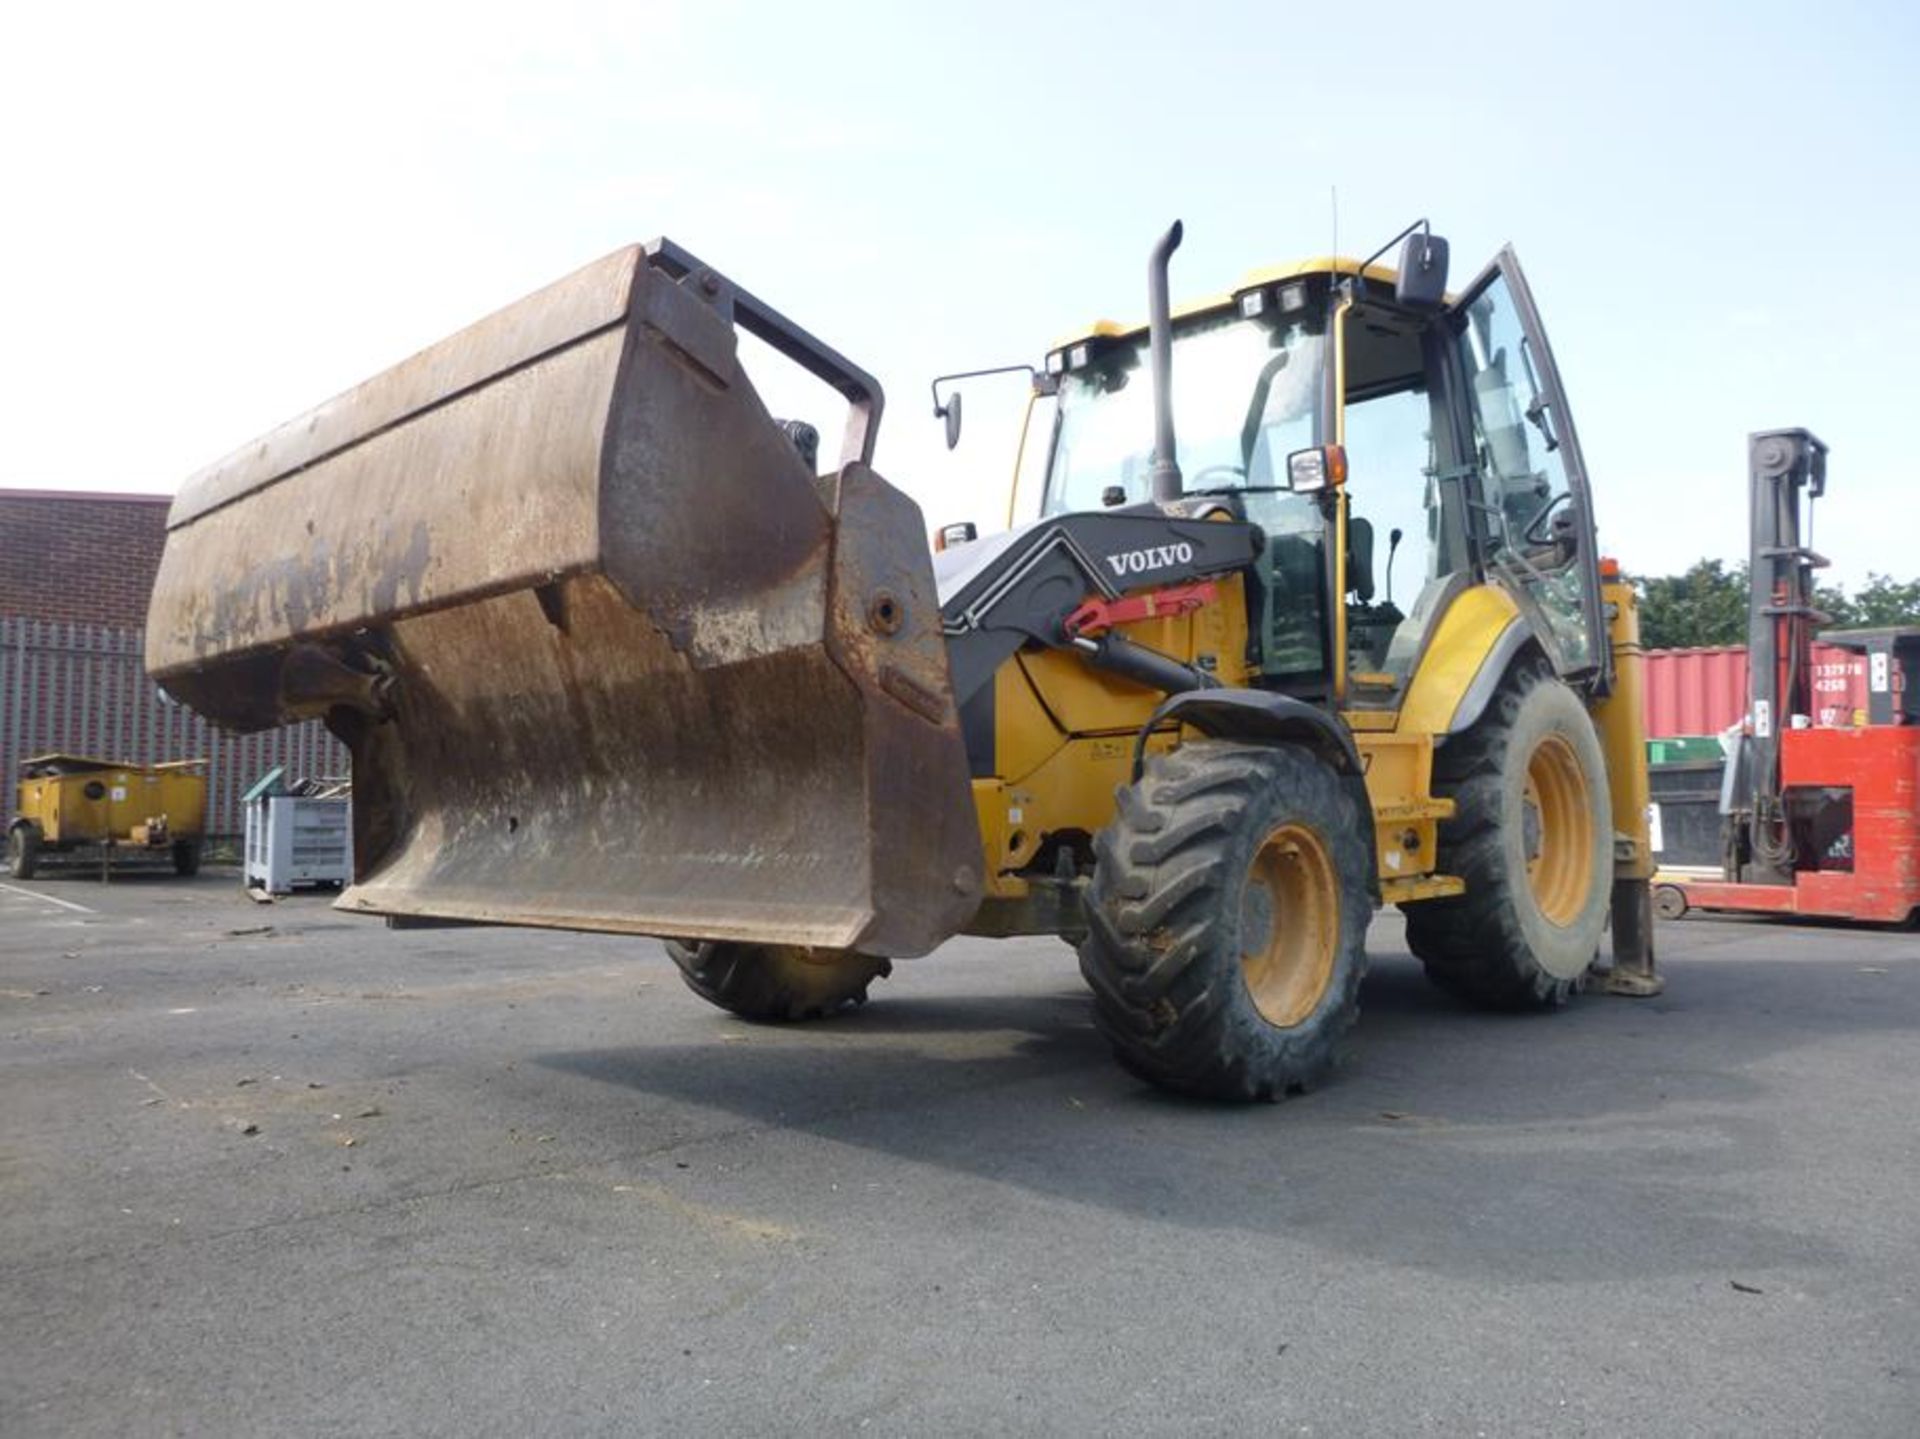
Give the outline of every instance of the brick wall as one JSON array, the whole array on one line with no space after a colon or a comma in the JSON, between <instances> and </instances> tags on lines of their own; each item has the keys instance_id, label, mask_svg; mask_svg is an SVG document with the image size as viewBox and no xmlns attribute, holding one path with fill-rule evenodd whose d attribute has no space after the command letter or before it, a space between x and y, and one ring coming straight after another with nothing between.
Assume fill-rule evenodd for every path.
<instances>
[{"instance_id":1,"label":"brick wall","mask_svg":"<svg viewBox=\"0 0 1920 1439\"><path fill-rule=\"evenodd\" d=\"M199 758L209 762L208 835L237 836L245 825L239 796L273 766L284 766L291 777L339 777L349 774L349 754L317 721L239 736L219 730L185 707L164 697L147 679L143 663L144 630L0 617L0 775L15 776L23 759L50 751L98 756L139 764ZM0 806L0 823L14 802L11 782Z\"/></svg>"},{"instance_id":2,"label":"brick wall","mask_svg":"<svg viewBox=\"0 0 1920 1439\"><path fill-rule=\"evenodd\" d=\"M148 600L164 541L168 496L0 489L0 616L144 629Z\"/></svg>"},{"instance_id":3,"label":"brick wall","mask_svg":"<svg viewBox=\"0 0 1920 1439\"><path fill-rule=\"evenodd\" d=\"M149 596L162 551L169 496L0 489L0 826L12 811L19 762L32 754L61 750L141 763L205 758L209 765L209 835L237 836L243 824L238 796L270 767L283 764L291 777L342 776L349 771L348 753L316 721L242 736L224 733L164 696L147 680L142 656Z\"/></svg>"}]
</instances>

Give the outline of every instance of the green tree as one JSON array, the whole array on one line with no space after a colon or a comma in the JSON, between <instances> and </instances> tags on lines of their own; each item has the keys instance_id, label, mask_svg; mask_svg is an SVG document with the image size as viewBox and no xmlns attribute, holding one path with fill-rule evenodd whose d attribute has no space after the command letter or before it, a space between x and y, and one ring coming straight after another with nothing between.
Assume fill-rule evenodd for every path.
<instances>
[{"instance_id":1,"label":"green tree","mask_svg":"<svg viewBox=\"0 0 1920 1439\"><path fill-rule=\"evenodd\" d=\"M1665 649L1745 644L1747 636L1748 582L1744 563L1729 569L1722 561L1702 559L1682 575L1659 577L1639 576L1631 577L1640 597L1640 618L1643 643L1649 648Z\"/></svg>"},{"instance_id":2,"label":"green tree","mask_svg":"<svg viewBox=\"0 0 1920 1439\"><path fill-rule=\"evenodd\" d=\"M1847 601L1847 612L1843 621L1836 615L1836 624L1851 627L1879 627L1920 624L1920 579L1898 582L1888 575L1869 572L1867 583Z\"/></svg>"},{"instance_id":3,"label":"green tree","mask_svg":"<svg viewBox=\"0 0 1920 1439\"><path fill-rule=\"evenodd\" d=\"M1848 628L1856 624L1856 605L1854 600L1848 596L1843 586L1815 583L1813 600L1814 606L1827 616L1826 627L1835 628Z\"/></svg>"},{"instance_id":4,"label":"green tree","mask_svg":"<svg viewBox=\"0 0 1920 1439\"><path fill-rule=\"evenodd\" d=\"M1730 567L1718 560L1700 560L1681 576L1632 576L1639 595L1642 642L1651 649L1742 645L1747 639L1749 574L1744 563ZM1840 585L1815 585L1814 604L1828 617L1827 628L1855 628L1920 625L1920 579L1900 582L1887 575L1870 572L1866 584L1851 595Z\"/></svg>"}]
</instances>

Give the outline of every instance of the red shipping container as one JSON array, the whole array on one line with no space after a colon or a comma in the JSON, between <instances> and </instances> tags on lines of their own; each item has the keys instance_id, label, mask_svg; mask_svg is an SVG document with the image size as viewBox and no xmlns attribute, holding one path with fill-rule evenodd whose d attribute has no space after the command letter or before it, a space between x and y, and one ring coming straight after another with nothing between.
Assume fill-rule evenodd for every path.
<instances>
[{"instance_id":1,"label":"red shipping container","mask_svg":"<svg viewBox=\"0 0 1920 1439\"><path fill-rule=\"evenodd\" d=\"M1747 651L1744 646L1649 651L1646 656L1645 721L1648 738L1715 735L1744 719L1748 696ZM1815 643L1812 652L1813 723L1819 727L1845 728L1866 723L1868 700L1866 656L1833 646Z\"/></svg>"},{"instance_id":2,"label":"red shipping container","mask_svg":"<svg viewBox=\"0 0 1920 1439\"><path fill-rule=\"evenodd\" d=\"M1868 684L1868 659L1865 654L1833 646L1815 643L1812 652L1812 686L1815 708L1814 722L1817 727L1843 728L1864 725L1868 722L1869 691Z\"/></svg>"}]
</instances>

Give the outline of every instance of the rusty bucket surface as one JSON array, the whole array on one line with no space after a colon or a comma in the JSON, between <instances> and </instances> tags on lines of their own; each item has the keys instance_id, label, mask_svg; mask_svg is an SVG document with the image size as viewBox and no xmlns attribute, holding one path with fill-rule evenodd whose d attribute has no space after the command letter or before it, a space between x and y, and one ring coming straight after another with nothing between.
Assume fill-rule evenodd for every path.
<instances>
[{"instance_id":1,"label":"rusty bucket surface","mask_svg":"<svg viewBox=\"0 0 1920 1439\"><path fill-rule=\"evenodd\" d=\"M150 612L147 659L156 681L211 719L243 731L319 714L353 749L357 875L340 906L369 913L922 953L956 930L979 902L981 854L919 508L868 468L881 394L863 372L668 242L623 250L472 326L192 477L175 502ZM735 354L738 323L838 388L852 403L840 471L818 478L749 385Z\"/></svg>"}]
</instances>

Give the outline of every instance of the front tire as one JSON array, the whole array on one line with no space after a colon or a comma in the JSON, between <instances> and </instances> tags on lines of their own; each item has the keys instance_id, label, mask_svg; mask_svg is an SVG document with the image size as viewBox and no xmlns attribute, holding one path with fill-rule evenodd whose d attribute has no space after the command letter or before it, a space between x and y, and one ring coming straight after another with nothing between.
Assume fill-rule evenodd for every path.
<instances>
[{"instance_id":1,"label":"front tire","mask_svg":"<svg viewBox=\"0 0 1920 1439\"><path fill-rule=\"evenodd\" d=\"M8 838L8 869L13 878L25 880L33 878L37 871L41 846L41 836L36 826L29 822L21 821L10 828Z\"/></svg>"},{"instance_id":2,"label":"front tire","mask_svg":"<svg viewBox=\"0 0 1920 1439\"><path fill-rule=\"evenodd\" d=\"M1206 1098L1265 1102L1318 1085L1329 1073L1356 1014L1370 906L1365 828L1354 800L1332 769L1302 749L1202 740L1148 759L1141 781L1119 792L1116 818L1095 840L1097 863L1088 905L1089 935L1079 950L1082 971L1094 993L1096 1020L1125 1068L1162 1088Z\"/></svg>"},{"instance_id":3,"label":"front tire","mask_svg":"<svg viewBox=\"0 0 1920 1439\"><path fill-rule=\"evenodd\" d=\"M846 952L786 945L761 945L724 941L669 942L665 946L690 990L710 1003L746 1019L763 1022L788 1022L823 1017L865 1004L871 981L891 974L890 960Z\"/></svg>"},{"instance_id":4,"label":"front tire","mask_svg":"<svg viewBox=\"0 0 1920 1439\"><path fill-rule=\"evenodd\" d=\"M197 874L200 867L201 855L201 843L196 840L180 840L173 843L171 853L172 863L176 876L189 877Z\"/></svg>"},{"instance_id":5,"label":"front tire","mask_svg":"<svg viewBox=\"0 0 1920 1439\"><path fill-rule=\"evenodd\" d=\"M1523 665L1507 677L1485 713L1472 727L1438 747L1434 767L1435 793L1454 799L1457 812L1438 829L1438 868L1465 881L1464 894L1405 906L1408 942L1433 981L1458 997L1484 1007L1507 1010L1549 1008L1564 1004L1596 956L1607 916L1612 874L1612 821L1605 759L1591 719L1571 689L1542 666Z\"/></svg>"}]
</instances>

